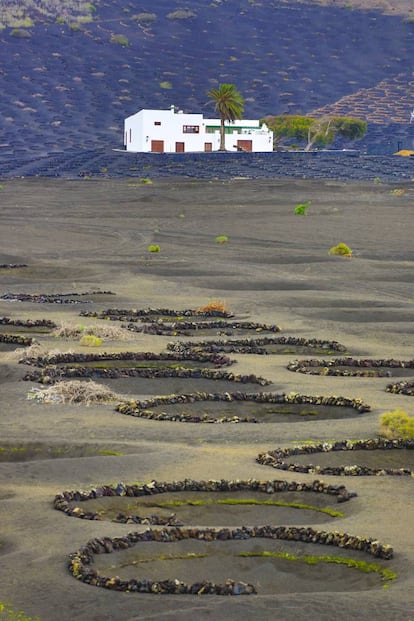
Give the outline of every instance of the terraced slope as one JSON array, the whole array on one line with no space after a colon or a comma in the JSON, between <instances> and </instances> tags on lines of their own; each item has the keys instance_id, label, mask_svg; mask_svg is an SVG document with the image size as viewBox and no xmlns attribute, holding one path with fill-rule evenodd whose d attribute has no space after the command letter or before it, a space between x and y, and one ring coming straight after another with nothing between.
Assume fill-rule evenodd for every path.
<instances>
[{"instance_id":1,"label":"terraced slope","mask_svg":"<svg viewBox=\"0 0 414 621\"><path fill-rule=\"evenodd\" d=\"M348 95L333 103L315 110L311 113L316 116L332 115L345 116L354 115L366 119L368 122L383 125L394 123L406 124L410 122L410 114L414 107L414 74L406 73L382 81L372 88L361 89L352 94Z\"/></svg>"}]
</instances>

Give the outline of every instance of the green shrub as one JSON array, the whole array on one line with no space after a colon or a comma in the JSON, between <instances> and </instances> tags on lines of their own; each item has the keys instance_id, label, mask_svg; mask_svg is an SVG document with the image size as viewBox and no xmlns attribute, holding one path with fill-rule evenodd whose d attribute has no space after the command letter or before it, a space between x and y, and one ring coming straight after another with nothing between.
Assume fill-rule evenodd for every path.
<instances>
[{"instance_id":1,"label":"green shrub","mask_svg":"<svg viewBox=\"0 0 414 621\"><path fill-rule=\"evenodd\" d=\"M147 26L147 27L151 25L156 21L157 17L156 13L143 12L133 16L133 20L134 18L140 25Z\"/></svg>"},{"instance_id":2,"label":"green shrub","mask_svg":"<svg viewBox=\"0 0 414 621\"><path fill-rule=\"evenodd\" d=\"M119 34L113 34L110 39L110 43L116 44L119 45L124 46L124 47L129 45L129 41L127 37L125 35Z\"/></svg>"},{"instance_id":3,"label":"green shrub","mask_svg":"<svg viewBox=\"0 0 414 621\"><path fill-rule=\"evenodd\" d=\"M311 201L306 201L305 203L301 203L297 204L294 210L294 214L297 215L306 215L306 211L311 204Z\"/></svg>"},{"instance_id":4,"label":"green shrub","mask_svg":"<svg viewBox=\"0 0 414 621\"><path fill-rule=\"evenodd\" d=\"M90 15L85 15L83 16L78 16L76 19L79 24L85 24L90 23L93 21L93 17Z\"/></svg>"},{"instance_id":5,"label":"green shrub","mask_svg":"<svg viewBox=\"0 0 414 621\"><path fill-rule=\"evenodd\" d=\"M169 90L173 88L171 82L167 81L164 81L160 82L159 86L163 89Z\"/></svg>"},{"instance_id":6,"label":"green shrub","mask_svg":"<svg viewBox=\"0 0 414 621\"><path fill-rule=\"evenodd\" d=\"M333 247L329 250L329 254L342 256L351 258L350 257L352 256L352 251L350 247L341 241L340 243Z\"/></svg>"},{"instance_id":7,"label":"green shrub","mask_svg":"<svg viewBox=\"0 0 414 621\"><path fill-rule=\"evenodd\" d=\"M149 178L140 178L139 180L140 184L153 184L153 181Z\"/></svg>"},{"instance_id":8,"label":"green shrub","mask_svg":"<svg viewBox=\"0 0 414 621\"><path fill-rule=\"evenodd\" d=\"M177 10L172 12L167 15L167 18L171 20L180 19L187 19L196 17L196 13L195 13L189 9L179 9Z\"/></svg>"},{"instance_id":9,"label":"green shrub","mask_svg":"<svg viewBox=\"0 0 414 621\"><path fill-rule=\"evenodd\" d=\"M159 253L160 251L160 246L157 244L150 244L148 247L148 251L152 253Z\"/></svg>"},{"instance_id":10,"label":"green shrub","mask_svg":"<svg viewBox=\"0 0 414 621\"><path fill-rule=\"evenodd\" d=\"M225 235L217 235L215 239L216 243L223 244L228 242L229 238Z\"/></svg>"},{"instance_id":11,"label":"green shrub","mask_svg":"<svg viewBox=\"0 0 414 621\"><path fill-rule=\"evenodd\" d=\"M20 28L15 28L11 30L10 35L16 38L22 38L20 39L27 38L31 38L31 36L30 32L24 29Z\"/></svg>"},{"instance_id":12,"label":"green shrub","mask_svg":"<svg viewBox=\"0 0 414 621\"><path fill-rule=\"evenodd\" d=\"M33 26L34 24L33 20L28 16L26 17L15 18L11 24L11 26L15 27L16 28L29 28Z\"/></svg>"},{"instance_id":13,"label":"green shrub","mask_svg":"<svg viewBox=\"0 0 414 621\"><path fill-rule=\"evenodd\" d=\"M86 334L81 337L79 342L82 346L95 347L100 347L102 344L102 340L101 338L91 334Z\"/></svg>"},{"instance_id":14,"label":"green shrub","mask_svg":"<svg viewBox=\"0 0 414 621\"><path fill-rule=\"evenodd\" d=\"M391 439L400 439L409 440L414 439L414 417L410 417L405 411L397 409L393 411L386 412L380 416L380 420L381 426L380 431L380 435L384 436Z\"/></svg>"}]
</instances>

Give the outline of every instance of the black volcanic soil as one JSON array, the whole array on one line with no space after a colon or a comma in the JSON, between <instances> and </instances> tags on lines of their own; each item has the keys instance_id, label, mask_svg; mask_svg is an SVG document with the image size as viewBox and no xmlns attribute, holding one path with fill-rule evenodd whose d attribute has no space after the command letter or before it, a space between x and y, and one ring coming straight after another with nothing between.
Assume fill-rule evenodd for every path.
<instances>
[{"instance_id":1,"label":"black volcanic soil","mask_svg":"<svg viewBox=\"0 0 414 621\"><path fill-rule=\"evenodd\" d=\"M223 300L235 315L282 326L282 335L340 341L353 357L411 359L414 310L412 292L413 261L411 204L414 192L411 181L398 185L406 190L401 197L392 193L395 184L330 180L280 179L155 179L153 184L130 187L127 179L66 180L38 179L7 179L1 192L0 263L26 263L33 277L27 280L24 269L0 271L0 293L54 294L68 292L113 291L109 305L121 308L196 308L214 300ZM99 589L77 582L67 571L66 557L92 537L121 535L135 526L69 518L51 507L54 495L66 489L88 489L111 481L140 482L192 479L277 478L312 481L313 475L275 471L255 463L257 453L296 443L377 437L380 413L398 408L414 414L412 398L385 392L389 378L324 377L290 373L286 368L289 356L238 355L232 371L268 377L279 392L361 398L372 410L350 418L256 425L189 425L136 419L115 414L113 404L86 407L39 403L25 399L32 383L20 381L24 371L14 352L0 352L1 380L0 445L18 451L27 444L34 458L0 462L1 598L42 621L68 621L161 619L186 621L197 619L234 620L333 621L356 619L382 621L408 621L413 610L414 539L411 525L414 506L411 477L347 477L346 486L359 495L344 507L345 518L324 521L323 528L377 539L394 547L395 559L383 563L397 572L398 578L384 590L376 577L345 573L337 568L328 574L306 571L294 574L298 579L296 593L289 592L289 574L279 577L284 590L243 597L150 596ZM96 320L78 316L84 308L101 312L109 302L96 296L90 303L70 305L0 300L0 316L93 324ZM105 349L163 352L170 337L131 333L131 342L104 342ZM36 338L46 349L87 351L77 342L37 333ZM342 241L353 249L352 259L329 255L329 249ZM71 451L38 459L37 447ZM294 216L295 205L311 199L307 216ZM267 573L259 563L249 566L255 580ZM318 545L318 554L336 554L337 550ZM230 241L217 245L215 236L225 234ZM160 253L147 252L151 243L160 244ZM339 484L336 477L325 476L325 483ZM310 548L291 546L305 554ZM112 564L113 557L99 559Z\"/></svg>"}]
</instances>

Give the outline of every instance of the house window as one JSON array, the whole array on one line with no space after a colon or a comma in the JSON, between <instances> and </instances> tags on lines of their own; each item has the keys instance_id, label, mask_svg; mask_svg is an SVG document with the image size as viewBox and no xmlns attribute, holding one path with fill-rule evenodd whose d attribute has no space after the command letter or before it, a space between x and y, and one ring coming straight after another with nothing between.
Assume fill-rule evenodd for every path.
<instances>
[{"instance_id":1,"label":"house window","mask_svg":"<svg viewBox=\"0 0 414 621\"><path fill-rule=\"evenodd\" d=\"M161 122L159 121L154 121L154 125L157 126L161 126Z\"/></svg>"},{"instance_id":2,"label":"house window","mask_svg":"<svg viewBox=\"0 0 414 621\"><path fill-rule=\"evenodd\" d=\"M199 132L199 126L197 125L184 125L183 128L183 133L190 134L198 134Z\"/></svg>"}]
</instances>

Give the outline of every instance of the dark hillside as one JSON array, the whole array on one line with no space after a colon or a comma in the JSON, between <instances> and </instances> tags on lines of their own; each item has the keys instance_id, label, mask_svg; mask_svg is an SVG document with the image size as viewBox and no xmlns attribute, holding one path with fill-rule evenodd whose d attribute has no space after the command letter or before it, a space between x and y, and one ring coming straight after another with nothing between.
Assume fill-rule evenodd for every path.
<instances>
[{"instance_id":1,"label":"dark hillside","mask_svg":"<svg viewBox=\"0 0 414 621\"><path fill-rule=\"evenodd\" d=\"M190 0L183 6L180 0L158 0L150 10L144 3L124 0L98 0L89 17L57 16L33 14L35 21L31 27L6 27L0 34L1 122L0 159L27 153L43 155L52 152L79 149L122 147L122 126L124 118L142 108L167 108L173 103L186 110L212 115L213 111L206 106L206 90L221 82L234 82L246 99L245 117L260 117L267 114L290 113L309 114L316 110L328 111L339 102L345 103L344 113L361 116L374 124L363 143L364 148L386 152L390 143L390 121L400 124L402 142L406 139L410 112L414 107L413 74L414 42L414 22L399 16L295 2L270 1L257 3L246 0ZM398 82L397 97L378 95L378 85Z\"/></svg>"}]
</instances>

